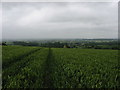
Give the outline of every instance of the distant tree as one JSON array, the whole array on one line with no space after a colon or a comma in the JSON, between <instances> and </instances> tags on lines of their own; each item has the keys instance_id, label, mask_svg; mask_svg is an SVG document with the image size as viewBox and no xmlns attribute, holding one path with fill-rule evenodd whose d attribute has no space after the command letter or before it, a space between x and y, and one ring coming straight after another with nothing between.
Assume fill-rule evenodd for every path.
<instances>
[{"instance_id":1,"label":"distant tree","mask_svg":"<svg viewBox=\"0 0 120 90\"><path fill-rule=\"evenodd\" d=\"M13 41L14 45L18 45L27 46L38 46L40 45L36 42L30 42L18 41L14 41L14 43Z\"/></svg>"},{"instance_id":2,"label":"distant tree","mask_svg":"<svg viewBox=\"0 0 120 90\"><path fill-rule=\"evenodd\" d=\"M3 47L4 46L7 46L6 42L2 42Z\"/></svg>"}]
</instances>

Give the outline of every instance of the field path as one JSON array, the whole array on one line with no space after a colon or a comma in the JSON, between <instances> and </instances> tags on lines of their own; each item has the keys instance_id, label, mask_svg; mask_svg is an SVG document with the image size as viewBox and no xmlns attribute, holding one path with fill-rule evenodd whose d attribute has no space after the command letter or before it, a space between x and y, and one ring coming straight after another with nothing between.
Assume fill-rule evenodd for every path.
<instances>
[{"instance_id":1,"label":"field path","mask_svg":"<svg viewBox=\"0 0 120 90\"><path fill-rule=\"evenodd\" d=\"M20 61L24 58L32 54L33 53L34 53L40 50L40 48L38 49L36 49L29 52L23 55L18 56L15 60L13 60L10 62L6 64L1 65L4 66L1 68L5 69L8 68L14 64L15 63Z\"/></svg>"},{"instance_id":2,"label":"field path","mask_svg":"<svg viewBox=\"0 0 120 90\"><path fill-rule=\"evenodd\" d=\"M47 58L44 70L44 74L43 79L44 77L43 83L43 87L46 88L53 88L53 83L52 76L53 78L52 73L54 64L53 66L54 62L54 60L51 48L49 48L49 52Z\"/></svg>"},{"instance_id":3,"label":"field path","mask_svg":"<svg viewBox=\"0 0 120 90\"><path fill-rule=\"evenodd\" d=\"M11 68L7 68L3 69L3 76L8 76L6 77L1 78L3 79L3 86L6 84L9 77L10 76L14 75L14 76L18 74L20 71L20 69L21 71L23 67L24 68L29 61L30 60L32 59L24 60L24 58L29 56L34 53L40 50L42 48L38 48L40 49L37 49L28 53L23 56L21 56L21 58L17 60L17 61L10 64L9 67Z\"/></svg>"}]
</instances>

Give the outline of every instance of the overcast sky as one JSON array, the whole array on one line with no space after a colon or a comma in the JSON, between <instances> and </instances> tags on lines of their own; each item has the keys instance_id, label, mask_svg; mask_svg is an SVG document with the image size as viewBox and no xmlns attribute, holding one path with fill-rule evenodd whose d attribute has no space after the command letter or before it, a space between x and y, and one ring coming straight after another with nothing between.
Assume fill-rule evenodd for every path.
<instances>
[{"instance_id":1,"label":"overcast sky","mask_svg":"<svg viewBox=\"0 0 120 90\"><path fill-rule=\"evenodd\" d=\"M5 39L35 39L54 38L117 38L118 36L118 10L117 4L116 2L112 3L107 3L101 2L103 3L97 2L98 3L93 2L89 3L85 2L87 3L78 2L80 3L64 3L66 2L58 3L40 3L42 2L36 3L29 3L31 2L23 3L15 3L10 2L12 3L3 3L2 7L3 13L2 18L3 16L3 25L2 38Z\"/></svg>"}]
</instances>

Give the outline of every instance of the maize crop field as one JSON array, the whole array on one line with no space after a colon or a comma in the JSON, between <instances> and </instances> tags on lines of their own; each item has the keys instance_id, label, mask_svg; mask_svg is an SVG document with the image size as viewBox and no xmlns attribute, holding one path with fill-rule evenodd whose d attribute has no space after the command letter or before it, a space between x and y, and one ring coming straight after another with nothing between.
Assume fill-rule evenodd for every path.
<instances>
[{"instance_id":1,"label":"maize crop field","mask_svg":"<svg viewBox=\"0 0 120 90\"><path fill-rule=\"evenodd\" d=\"M118 50L114 50L90 49L69 48L47 48L39 47L19 46L3 46L2 49L2 87L3 89L8 88L120 88L119 81L120 79L119 74L120 68L118 65Z\"/></svg>"}]
</instances>

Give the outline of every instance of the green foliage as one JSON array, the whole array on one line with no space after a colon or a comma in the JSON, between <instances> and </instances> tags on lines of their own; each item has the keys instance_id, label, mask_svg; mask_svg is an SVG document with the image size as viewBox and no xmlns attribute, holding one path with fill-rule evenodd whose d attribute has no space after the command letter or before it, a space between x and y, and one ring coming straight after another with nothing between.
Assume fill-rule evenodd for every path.
<instances>
[{"instance_id":1,"label":"green foliage","mask_svg":"<svg viewBox=\"0 0 120 90\"><path fill-rule=\"evenodd\" d=\"M116 50L103 50L89 49L85 49L71 48L73 49L67 48L47 48L33 47L13 46L4 46L3 49L3 65L5 65L3 69L3 89L6 88L116 88L120 87L118 81L119 77L118 73L119 69L118 64L118 51Z\"/></svg>"},{"instance_id":2,"label":"green foliage","mask_svg":"<svg viewBox=\"0 0 120 90\"><path fill-rule=\"evenodd\" d=\"M3 65L3 69L4 68L8 67L11 63L17 62L15 61L19 60L29 54L33 52L33 51L39 49L35 47L29 47L15 46L2 46L2 56L3 62L2 60Z\"/></svg>"},{"instance_id":3,"label":"green foliage","mask_svg":"<svg viewBox=\"0 0 120 90\"><path fill-rule=\"evenodd\" d=\"M43 67L44 69L46 58L47 60L48 49L40 49L40 50L35 52L31 54L26 57L25 56L22 60L18 61L17 62L12 64L11 67L3 69L3 88L30 88L37 87L35 88L42 87L43 81L42 83L43 79L43 71L44 73L43 69L44 71Z\"/></svg>"},{"instance_id":4,"label":"green foliage","mask_svg":"<svg viewBox=\"0 0 120 90\"><path fill-rule=\"evenodd\" d=\"M113 88L119 87L118 80L117 81L118 75L118 68L117 70L118 64L117 65L118 56L118 52L114 50L104 50L80 49L53 49L53 52L56 66L54 69L53 77L54 79L54 87L59 88L95 88Z\"/></svg>"}]
</instances>

